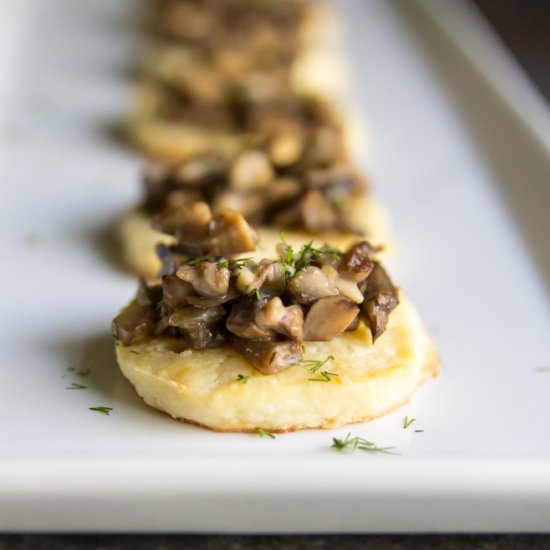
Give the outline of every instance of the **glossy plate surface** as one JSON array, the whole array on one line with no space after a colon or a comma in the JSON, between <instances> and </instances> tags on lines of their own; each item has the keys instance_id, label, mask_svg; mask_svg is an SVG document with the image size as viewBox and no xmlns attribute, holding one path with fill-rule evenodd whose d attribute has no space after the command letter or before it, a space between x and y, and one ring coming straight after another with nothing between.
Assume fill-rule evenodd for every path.
<instances>
[{"instance_id":1,"label":"glossy plate surface","mask_svg":"<svg viewBox=\"0 0 550 550\"><path fill-rule=\"evenodd\" d=\"M355 73L354 94L369 121L370 143L363 160L371 172L377 195L389 208L398 252L390 271L419 308L444 360L440 379L422 389L409 405L378 421L329 432L313 431L283 435L272 440L251 435L221 435L176 422L144 406L115 367L108 321L135 291L135 280L119 270L107 243L108 228L123 210L138 200L140 160L121 149L109 138L109 127L127 108L131 93L128 75L137 38L132 22L136 4L129 0L11 0L0 5L0 224L2 329L0 333L0 526L1 530L276 532L539 531L550 530L550 251L550 177L548 113L474 14L452 2L402 2L347 0L340 2L347 28L344 35ZM342 454L331 449L332 437L344 437L349 431L384 446L396 446L398 455ZM88 410L97 406L113 408L109 416ZM402 429L405 416L417 419L408 430ZM75 382L86 389L70 389Z\"/></svg>"}]
</instances>

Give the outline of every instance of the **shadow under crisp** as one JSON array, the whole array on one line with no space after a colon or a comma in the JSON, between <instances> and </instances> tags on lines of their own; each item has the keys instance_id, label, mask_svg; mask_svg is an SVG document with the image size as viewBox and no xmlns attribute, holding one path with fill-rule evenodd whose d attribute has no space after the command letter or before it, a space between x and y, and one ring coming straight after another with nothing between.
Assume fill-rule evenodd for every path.
<instances>
[{"instance_id":1,"label":"shadow under crisp","mask_svg":"<svg viewBox=\"0 0 550 550\"><path fill-rule=\"evenodd\" d=\"M509 211L513 215L528 250L534 260L550 295L550 248L548 244L550 232L550 157L543 145L527 127L518 114L511 110L464 54L437 28L429 18L411 3L392 0L394 10L414 33L414 37L424 52L458 111L462 121L477 148L482 154Z\"/></svg>"},{"instance_id":2,"label":"shadow under crisp","mask_svg":"<svg viewBox=\"0 0 550 550\"><path fill-rule=\"evenodd\" d=\"M114 270L128 274L133 274L123 259L122 248L122 244L119 233L119 224L125 212L121 212L109 220L102 220L96 225L83 229L83 233L82 237L88 246L105 265Z\"/></svg>"},{"instance_id":3,"label":"shadow under crisp","mask_svg":"<svg viewBox=\"0 0 550 550\"><path fill-rule=\"evenodd\" d=\"M107 402L120 406L122 404L130 408L139 409L140 414L150 414L158 417L161 413L144 405L128 381L124 378L117 364L113 340L111 335L108 330L82 338L65 339L49 342L48 349L57 356L59 365L68 387L73 383L81 384L94 391Z\"/></svg>"}]
</instances>

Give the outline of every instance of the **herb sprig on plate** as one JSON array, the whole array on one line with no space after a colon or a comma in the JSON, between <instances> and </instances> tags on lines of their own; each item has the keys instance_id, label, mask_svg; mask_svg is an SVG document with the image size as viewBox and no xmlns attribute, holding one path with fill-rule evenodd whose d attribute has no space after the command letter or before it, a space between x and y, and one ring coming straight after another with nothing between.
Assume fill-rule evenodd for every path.
<instances>
[{"instance_id":1,"label":"herb sprig on plate","mask_svg":"<svg viewBox=\"0 0 550 550\"><path fill-rule=\"evenodd\" d=\"M352 437L351 433L348 433L344 439L333 438L333 443L331 447L339 451L346 450L353 451L360 450L374 454L380 453L383 454L398 454L392 451L396 447L378 447L376 444L361 437Z\"/></svg>"}]
</instances>

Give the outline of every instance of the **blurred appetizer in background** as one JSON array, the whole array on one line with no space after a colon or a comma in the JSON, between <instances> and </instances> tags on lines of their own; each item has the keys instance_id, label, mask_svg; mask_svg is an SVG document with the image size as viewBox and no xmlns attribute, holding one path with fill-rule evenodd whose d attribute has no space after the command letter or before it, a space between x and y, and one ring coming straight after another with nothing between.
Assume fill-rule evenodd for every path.
<instances>
[{"instance_id":1,"label":"blurred appetizer in background","mask_svg":"<svg viewBox=\"0 0 550 550\"><path fill-rule=\"evenodd\" d=\"M154 164L149 166L144 178L145 199L141 207L130 211L121 219L119 234L124 262L138 275L150 279L158 276L161 264L155 249L161 244L161 255L166 255L175 241L173 226L186 217L197 202L206 202L214 214L227 208L240 212L259 232L262 240L257 255L266 255L273 251L282 228L289 243L298 247L311 241L317 246L326 242L334 246L344 246L364 235L377 245L387 248L388 242L385 214L379 205L367 196L367 181L340 153L331 155L332 145L325 151L325 145L314 142L272 142L272 147L267 149L244 149L239 153L231 155L208 154L196 156L175 165ZM286 162L292 156L292 165Z\"/></svg>"}]
</instances>

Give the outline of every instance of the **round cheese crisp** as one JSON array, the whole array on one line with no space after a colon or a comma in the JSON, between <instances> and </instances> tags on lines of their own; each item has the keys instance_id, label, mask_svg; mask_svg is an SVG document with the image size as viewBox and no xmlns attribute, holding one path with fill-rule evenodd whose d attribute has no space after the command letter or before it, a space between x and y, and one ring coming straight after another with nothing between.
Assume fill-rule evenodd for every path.
<instances>
[{"instance_id":1,"label":"round cheese crisp","mask_svg":"<svg viewBox=\"0 0 550 550\"><path fill-rule=\"evenodd\" d=\"M348 332L328 342L305 342L304 358L322 361L333 356L318 372L312 373L296 364L277 374L265 375L258 372L230 346L204 350L185 349L184 340L167 337L152 338L142 343L127 346L117 343L116 352L121 370L147 404L176 418L202 425L217 431L250 432L261 428L275 433L310 428L334 428L350 423L366 421L388 413L408 401L418 384L437 375L439 360L414 308L403 298L400 305L392 312L387 329L373 346L369 330L363 326L352 332Z\"/></svg>"},{"instance_id":2,"label":"round cheese crisp","mask_svg":"<svg viewBox=\"0 0 550 550\"><path fill-rule=\"evenodd\" d=\"M161 264L156 252L156 244L172 245L176 240L171 236L159 232L151 228L151 217L143 211L137 209L129 212L122 218L118 228L119 238L123 260L130 270L147 279L155 279L158 275ZM313 241L314 246L328 245L344 249L357 240L358 236L350 233L336 232L321 234L313 234L305 231L259 227L258 232L260 239L257 249L253 252L243 254L242 256L260 259L273 256L276 246L281 240L281 232L286 241L297 250L303 245ZM360 198L354 202L350 223L364 231L367 238L373 245L380 245L384 248L379 257L383 260L393 253L393 246L389 241L389 234L387 218L384 209L372 199Z\"/></svg>"}]
</instances>

